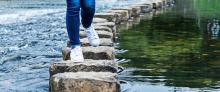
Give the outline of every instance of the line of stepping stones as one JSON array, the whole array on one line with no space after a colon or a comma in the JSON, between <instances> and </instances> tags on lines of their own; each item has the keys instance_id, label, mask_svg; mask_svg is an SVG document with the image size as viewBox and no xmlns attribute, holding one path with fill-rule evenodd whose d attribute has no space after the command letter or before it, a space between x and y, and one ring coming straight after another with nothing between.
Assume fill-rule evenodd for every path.
<instances>
[{"instance_id":1,"label":"line of stepping stones","mask_svg":"<svg viewBox=\"0 0 220 92\"><path fill-rule=\"evenodd\" d=\"M50 74L49 89L52 92L120 92L120 84L116 77L117 76L118 66L117 62L114 61L115 57L115 50L113 46L114 39L116 38L117 28L122 22L126 22L133 17L138 17L142 13L146 13L150 12L154 8L160 8L171 0L157 0L157 1L150 3L141 2L137 4L125 7L113 8L103 13L96 13L93 22L95 30L97 31L100 38L100 46L94 47L89 46L89 42L87 38L86 39L86 34L83 30L83 28L81 28L80 34L83 53L86 62L78 63L74 63L70 61L70 50L68 41L67 44L62 50L63 57L63 61L54 63L50 65L49 70Z\"/></svg>"}]
</instances>

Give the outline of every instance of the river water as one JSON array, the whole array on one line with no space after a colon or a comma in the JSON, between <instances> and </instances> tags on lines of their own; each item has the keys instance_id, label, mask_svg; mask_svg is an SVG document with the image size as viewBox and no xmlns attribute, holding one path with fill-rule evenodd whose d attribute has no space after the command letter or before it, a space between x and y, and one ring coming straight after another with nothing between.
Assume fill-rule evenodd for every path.
<instances>
[{"instance_id":1,"label":"river water","mask_svg":"<svg viewBox=\"0 0 220 92\"><path fill-rule=\"evenodd\" d=\"M207 27L209 21L213 24L213 20L220 19L220 5L219 7L220 1L218 0L176 0L176 4L173 8L169 9L162 10L146 15L149 16L153 16L140 21L140 23L132 26L132 28L125 30L121 30L119 38L119 43L118 48L125 53L120 53L116 56L121 61L121 65L125 67L125 70L120 74L119 78L123 81L122 87L124 88L124 92L220 92L220 46L219 41L220 43L219 32L215 36Z\"/></svg>"},{"instance_id":2,"label":"river water","mask_svg":"<svg viewBox=\"0 0 220 92\"><path fill-rule=\"evenodd\" d=\"M208 18L209 19L219 18L218 6L219 0L178 0L176 7L166 10L162 10L145 16L151 16L141 20L139 24L134 25L131 29L121 31L118 48L127 53L119 54L116 56L120 61L126 60L120 64L125 67L125 71L120 74L119 79L128 82L121 85L124 92L206 92L218 92L220 87L219 82L220 57L218 56L220 51L219 39L218 36L207 35L205 30ZM60 61L61 59L61 48L65 43L67 39L65 24L65 0L1 0L0 3L0 92L48 92L48 77L49 79L48 67L51 62ZM97 0L97 13L112 7L125 6L134 2L138 2L140 0Z\"/></svg>"}]
</instances>

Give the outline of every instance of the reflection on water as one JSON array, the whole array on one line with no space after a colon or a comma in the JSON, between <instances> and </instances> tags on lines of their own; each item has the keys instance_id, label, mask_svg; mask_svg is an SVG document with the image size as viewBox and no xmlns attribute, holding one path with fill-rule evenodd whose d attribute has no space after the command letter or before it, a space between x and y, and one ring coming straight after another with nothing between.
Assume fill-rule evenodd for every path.
<instances>
[{"instance_id":1,"label":"reflection on water","mask_svg":"<svg viewBox=\"0 0 220 92\"><path fill-rule=\"evenodd\" d=\"M220 38L214 38L213 40L213 35L209 35L207 32L207 28L208 20L212 20L210 25L210 29L212 33L218 31L218 24L216 21L220 19L219 12L217 8L220 6L214 3L220 3L220 1L216 0L176 0L177 5L171 10L166 11L161 14L157 14L153 16L151 20L142 20L139 24L134 26L130 29L121 31L119 41L120 42L119 49L129 50L128 52L116 55L118 59L127 59L131 61L127 62L124 62L120 64L126 68L126 70L120 74L120 79L129 82L122 85L123 89L127 91L124 92L201 92L220 92L220 48ZM220 33L214 33L216 37ZM209 12L214 16L210 16ZM213 23L213 18L215 20ZM205 11L210 10L212 11Z\"/></svg>"}]
</instances>

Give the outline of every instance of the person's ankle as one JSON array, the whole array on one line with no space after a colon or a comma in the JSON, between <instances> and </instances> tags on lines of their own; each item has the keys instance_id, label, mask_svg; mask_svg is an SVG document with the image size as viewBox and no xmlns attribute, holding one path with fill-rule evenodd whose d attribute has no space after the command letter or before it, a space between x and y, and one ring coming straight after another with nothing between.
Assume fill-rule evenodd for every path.
<instances>
[{"instance_id":1,"label":"person's ankle","mask_svg":"<svg viewBox=\"0 0 220 92\"><path fill-rule=\"evenodd\" d=\"M73 49L77 47L78 46L80 46L80 44L76 45L71 45L71 49Z\"/></svg>"},{"instance_id":2,"label":"person's ankle","mask_svg":"<svg viewBox=\"0 0 220 92\"><path fill-rule=\"evenodd\" d=\"M93 26L91 24L89 27L85 28L87 30L92 30Z\"/></svg>"}]
</instances>

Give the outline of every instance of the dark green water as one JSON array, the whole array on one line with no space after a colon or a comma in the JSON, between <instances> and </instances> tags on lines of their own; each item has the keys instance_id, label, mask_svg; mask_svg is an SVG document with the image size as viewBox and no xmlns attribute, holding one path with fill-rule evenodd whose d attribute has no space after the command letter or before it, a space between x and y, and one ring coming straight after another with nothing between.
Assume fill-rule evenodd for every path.
<instances>
[{"instance_id":1,"label":"dark green water","mask_svg":"<svg viewBox=\"0 0 220 92\"><path fill-rule=\"evenodd\" d=\"M129 30L122 30L120 33L119 44L120 42L119 49L125 49L129 51L122 54L118 54L117 57L119 59L127 59L130 61L120 64L126 68L125 71L120 74L120 79L128 82L128 84L121 85L126 89L127 88L128 90L124 92L220 92L220 42L219 35L213 37L212 35L208 35L206 28L207 20L215 18L220 19L220 0L177 0L175 7L160 14L156 14L150 19L141 20L139 24L135 25Z\"/></svg>"}]
</instances>

